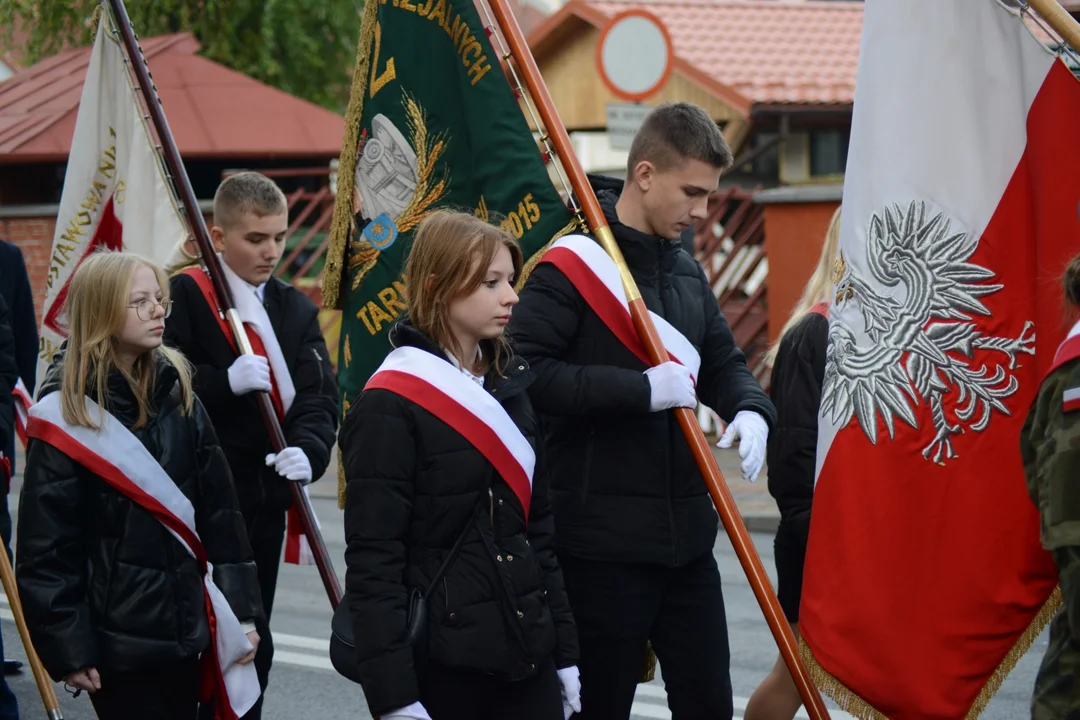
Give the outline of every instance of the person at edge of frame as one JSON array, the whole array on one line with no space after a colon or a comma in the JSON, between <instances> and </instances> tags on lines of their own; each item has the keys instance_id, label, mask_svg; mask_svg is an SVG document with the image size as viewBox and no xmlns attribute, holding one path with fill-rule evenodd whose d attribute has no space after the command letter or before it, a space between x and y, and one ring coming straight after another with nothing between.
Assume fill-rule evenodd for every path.
<instances>
[{"instance_id":1,"label":"person at edge of frame","mask_svg":"<svg viewBox=\"0 0 1080 720\"><path fill-rule=\"evenodd\" d=\"M1040 515L1042 546L1051 553L1058 570L1062 604L1050 624L1048 645L1036 676L1031 704L1031 720L1060 720L1080 718L1080 489L1080 338L1080 322L1076 322L1058 349L1049 372L1043 380L1020 433L1020 447L1029 494ZM1070 262L1064 275L1064 295L1074 316L1080 311L1080 254Z\"/></svg>"},{"instance_id":2,"label":"person at edge of frame","mask_svg":"<svg viewBox=\"0 0 1080 720\"><path fill-rule=\"evenodd\" d=\"M841 211L838 206L828 226L818 263L800 298L765 359L771 369L770 396L777 413L777 420L767 445L768 487L782 515L774 541L774 556L777 573L777 594L781 608L797 639L800 600L814 486L818 429L818 414L824 377L828 336L828 309L831 303L833 265L839 242ZM743 720L793 720L803 701L782 657L778 657L774 667L750 697Z\"/></svg>"}]
</instances>

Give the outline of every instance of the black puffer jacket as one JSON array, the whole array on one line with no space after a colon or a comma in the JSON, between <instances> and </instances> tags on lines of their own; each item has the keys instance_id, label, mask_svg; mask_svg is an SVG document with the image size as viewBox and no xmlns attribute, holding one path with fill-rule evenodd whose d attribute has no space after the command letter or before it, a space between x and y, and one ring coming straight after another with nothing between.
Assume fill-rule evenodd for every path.
<instances>
[{"instance_id":1,"label":"black puffer jacket","mask_svg":"<svg viewBox=\"0 0 1080 720\"><path fill-rule=\"evenodd\" d=\"M254 394L234 395L228 382L228 369L237 357L194 279L182 273L169 280L173 311L165 328L164 343L181 351L195 367L194 388L214 423L231 469L242 509L249 518L262 508L283 511L291 505L290 485L263 461L273 449ZM323 476L329 464L338 422L337 383L318 320L318 309L304 293L279 279L271 278L265 285L264 304L297 394L281 425L288 446L301 448L310 463L314 482Z\"/></svg>"},{"instance_id":2,"label":"black puffer jacket","mask_svg":"<svg viewBox=\"0 0 1080 720\"><path fill-rule=\"evenodd\" d=\"M529 277L510 325L511 337L538 377L529 392L537 409L544 413L559 552L587 559L680 566L712 550L718 527L717 513L673 412L649 412L650 386L643 372L648 368L623 345L586 303L567 277L551 264L539 264ZM774 418L773 406L747 367L700 265L682 249L680 241L646 235L620 223L615 210L618 194L602 188L596 193L648 309L665 318L695 346L702 358L697 389L699 399L729 421L741 410L759 412L770 425Z\"/></svg>"},{"instance_id":3,"label":"black puffer jacket","mask_svg":"<svg viewBox=\"0 0 1080 720\"><path fill-rule=\"evenodd\" d=\"M577 663L577 637L552 543L553 529L541 448L537 447L537 423L525 389L534 376L523 361L514 357L507 363L505 378L490 372L485 384L538 452L527 533L521 503L483 455L462 435L425 410L389 390L366 390L350 409L342 428L341 443L348 486L345 512L347 588L355 598L351 607L364 692L373 717L420 699L411 649L400 641L405 628L407 589L425 589L464 528L472 526L459 554L429 598L430 660L447 666L478 671L510 681L531 677L544 660L552 656L560 669ZM390 332L394 346L413 345L446 360L446 356L415 328L403 321Z\"/></svg>"},{"instance_id":4,"label":"black puffer jacket","mask_svg":"<svg viewBox=\"0 0 1080 720\"><path fill-rule=\"evenodd\" d=\"M774 497L783 518L788 519L810 511L813 496L816 461L819 409L826 362L826 349L828 338L828 319L818 312L809 312L785 333L780 343L771 376L770 395L777 410L777 422L769 438L767 451L769 492Z\"/></svg>"},{"instance_id":5,"label":"black puffer jacket","mask_svg":"<svg viewBox=\"0 0 1080 720\"><path fill-rule=\"evenodd\" d=\"M43 439L30 441L19 510L16 576L33 643L50 675L57 681L75 670L93 665L103 673L142 670L154 664L195 656L206 648L210 639L200 567L159 520ZM197 530L214 568L214 580L242 623L262 617L256 570L226 462L208 417L197 399L192 414L183 415L176 370L163 360L158 365L152 405L158 409L146 426L133 432L195 506ZM130 430L138 415L136 400L124 376L114 372L109 379L109 411ZM59 388L52 368L41 390L40 398Z\"/></svg>"}]
</instances>

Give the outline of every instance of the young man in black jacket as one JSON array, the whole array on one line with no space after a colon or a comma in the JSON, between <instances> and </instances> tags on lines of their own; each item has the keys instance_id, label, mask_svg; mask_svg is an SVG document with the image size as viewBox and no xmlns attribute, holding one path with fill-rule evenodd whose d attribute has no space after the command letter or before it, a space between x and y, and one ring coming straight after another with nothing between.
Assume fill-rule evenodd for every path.
<instances>
[{"instance_id":1,"label":"young man in black jacket","mask_svg":"<svg viewBox=\"0 0 1080 720\"><path fill-rule=\"evenodd\" d=\"M170 279L173 312L165 330L166 343L181 350L196 368L195 389L209 413L231 468L257 567L267 626L256 628L261 638L255 663L264 692L274 652L269 625L291 497L287 482L308 483L320 477L328 466L337 428L337 385L313 302L297 289L271 275L283 252L288 216L286 197L271 179L251 171L227 177L215 194L212 238L221 258L237 306L261 305L271 326L260 333L248 328L249 336L266 347L265 355L238 355L208 294L206 274L199 268L190 269ZM288 447L276 456L254 397L255 392L271 392ZM276 376L272 347L278 345L289 378ZM262 700L244 717L260 719ZM294 389L294 399L282 405L286 385Z\"/></svg>"},{"instance_id":2,"label":"young man in black jacket","mask_svg":"<svg viewBox=\"0 0 1080 720\"><path fill-rule=\"evenodd\" d=\"M700 265L682 248L681 233L706 216L709 194L718 188L719 174L733 159L717 125L698 106L682 103L658 107L647 116L632 145L623 190L595 182L598 199L647 307L685 336L702 357L696 387L688 369L674 361L650 369L620 342L567 276L552 263L538 264L527 282L509 329L518 349L538 376L530 391L535 407L546 415L546 447L551 464L557 550L579 633L582 709L578 718L624 720L629 716L646 646L650 640L660 662L674 720L732 718L728 641L720 578L713 552L719 518L671 408L695 406L698 398L729 422L722 444L741 436L742 473L753 480L760 470L775 409L747 367Z\"/></svg>"}]
</instances>

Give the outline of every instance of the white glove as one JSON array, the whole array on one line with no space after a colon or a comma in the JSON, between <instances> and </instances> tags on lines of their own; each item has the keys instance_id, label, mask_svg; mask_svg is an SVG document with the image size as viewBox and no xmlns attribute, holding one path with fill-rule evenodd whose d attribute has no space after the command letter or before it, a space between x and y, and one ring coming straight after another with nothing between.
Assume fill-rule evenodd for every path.
<instances>
[{"instance_id":1,"label":"white glove","mask_svg":"<svg viewBox=\"0 0 1080 720\"><path fill-rule=\"evenodd\" d=\"M750 411L739 411L718 442L716 447L725 448L730 448L736 436L740 437L739 454L742 460L741 467L743 477L753 482L757 479L765 458L768 435L768 425L762 416L756 412Z\"/></svg>"},{"instance_id":2,"label":"white glove","mask_svg":"<svg viewBox=\"0 0 1080 720\"><path fill-rule=\"evenodd\" d=\"M564 716L564 720L568 720L574 712L581 712L580 683L579 671L577 666L571 666L557 671L562 688L562 693Z\"/></svg>"},{"instance_id":3,"label":"white glove","mask_svg":"<svg viewBox=\"0 0 1080 720\"><path fill-rule=\"evenodd\" d=\"M238 396L254 391L261 391L270 392L272 388L271 381L270 369L267 359L257 355L243 354L237 358L227 371L229 384L233 394Z\"/></svg>"},{"instance_id":4,"label":"white glove","mask_svg":"<svg viewBox=\"0 0 1080 720\"><path fill-rule=\"evenodd\" d=\"M657 411L680 407L694 408L697 404L697 400L693 381L690 371L684 366L672 360L644 371L650 385L651 394L650 401L650 411Z\"/></svg>"},{"instance_id":5,"label":"white glove","mask_svg":"<svg viewBox=\"0 0 1080 720\"><path fill-rule=\"evenodd\" d=\"M312 481L312 470L308 459L303 451L297 447L288 447L276 454L270 454L266 456L266 466L273 466L276 472L285 479L292 481L298 481L306 484Z\"/></svg>"},{"instance_id":6,"label":"white glove","mask_svg":"<svg viewBox=\"0 0 1080 720\"><path fill-rule=\"evenodd\" d=\"M379 720L431 720L430 716L422 704L418 701L406 707L379 716Z\"/></svg>"}]
</instances>

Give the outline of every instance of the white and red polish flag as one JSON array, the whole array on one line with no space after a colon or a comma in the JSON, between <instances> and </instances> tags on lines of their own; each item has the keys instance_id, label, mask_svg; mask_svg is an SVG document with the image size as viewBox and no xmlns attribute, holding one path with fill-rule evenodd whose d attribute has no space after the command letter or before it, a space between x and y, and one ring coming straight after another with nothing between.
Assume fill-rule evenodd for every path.
<instances>
[{"instance_id":1,"label":"white and red polish flag","mask_svg":"<svg viewBox=\"0 0 1080 720\"><path fill-rule=\"evenodd\" d=\"M1056 569L1039 541L1039 518L1026 490L1017 438L1030 404L1066 330L1060 278L1070 256L1080 250L1080 178L1069 161L1080 156L1080 85L1063 61L1047 50L1045 36L1003 2L990 0L867 0L843 202L843 214L819 432L817 476L799 627L818 683L857 715L898 720L961 718L984 705L1057 607Z\"/></svg>"},{"instance_id":2,"label":"white and red polish flag","mask_svg":"<svg viewBox=\"0 0 1080 720\"><path fill-rule=\"evenodd\" d=\"M41 350L37 377L43 377L54 352L66 336L63 308L70 279L76 266L96 248L133 251L164 266L189 233L166 176L125 61L125 52L108 12L102 12L80 100L53 241L41 332Z\"/></svg>"}]
</instances>

